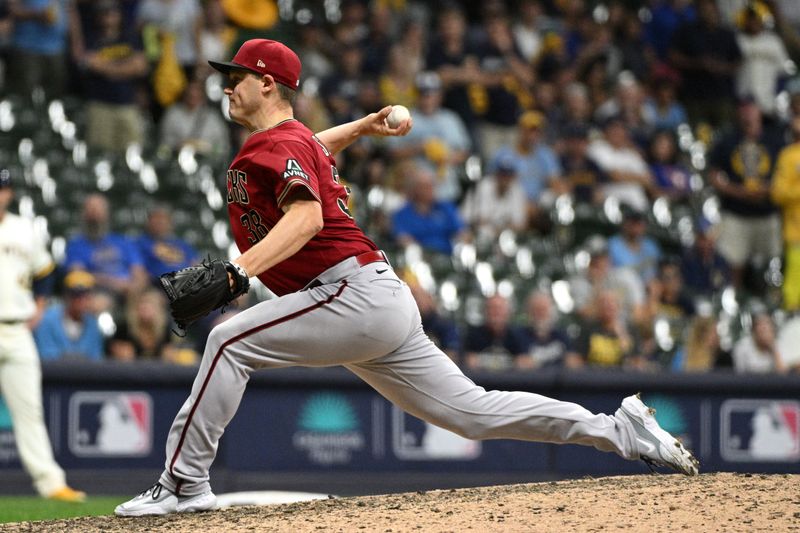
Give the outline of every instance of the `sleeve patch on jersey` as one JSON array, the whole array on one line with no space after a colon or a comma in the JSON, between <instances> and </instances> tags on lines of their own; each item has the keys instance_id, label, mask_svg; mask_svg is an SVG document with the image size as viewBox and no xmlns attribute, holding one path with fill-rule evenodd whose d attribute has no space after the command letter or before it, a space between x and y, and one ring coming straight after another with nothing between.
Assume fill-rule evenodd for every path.
<instances>
[{"instance_id":1,"label":"sleeve patch on jersey","mask_svg":"<svg viewBox=\"0 0 800 533\"><path fill-rule=\"evenodd\" d=\"M297 160L293 159L288 159L286 162L286 167L284 172L282 176L283 179L289 179L299 177L309 181L309 177L303 170Z\"/></svg>"},{"instance_id":2,"label":"sleeve patch on jersey","mask_svg":"<svg viewBox=\"0 0 800 533\"><path fill-rule=\"evenodd\" d=\"M313 190L309 184L305 183L299 179L295 178L287 183L283 191L277 199L277 203L279 207L282 207L284 203L288 196L289 192L297 186L301 186L308 190L315 199L321 203L321 200L318 194Z\"/></svg>"}]
</instances>

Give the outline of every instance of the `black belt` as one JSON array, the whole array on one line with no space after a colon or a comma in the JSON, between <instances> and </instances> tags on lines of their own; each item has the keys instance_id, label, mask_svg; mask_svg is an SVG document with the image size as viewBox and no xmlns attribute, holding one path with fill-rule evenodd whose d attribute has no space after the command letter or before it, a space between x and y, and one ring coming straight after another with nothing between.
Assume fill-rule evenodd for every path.
<instances>
[{"instance_id":1,"label":"black belt","mask_svg":"<svg viewBox=\"0 0 800 533\"><path fill-rule=\"evenodd\" d=\"M377 262L384 262L389 263L385 253L381 250L374 250L357 255L355 258L358 265L362 267ZM308 290L324 285L319 279L315 279L303 290Z\"/></svg>"}]
</instances>

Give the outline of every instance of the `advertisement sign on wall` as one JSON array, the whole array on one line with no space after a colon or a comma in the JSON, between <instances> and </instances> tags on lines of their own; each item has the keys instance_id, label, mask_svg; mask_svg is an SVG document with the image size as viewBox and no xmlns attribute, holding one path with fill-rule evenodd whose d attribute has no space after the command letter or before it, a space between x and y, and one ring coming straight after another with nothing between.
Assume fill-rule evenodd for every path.
<instances>
[{"instance_id":1,"label":"advertisement sign on wall","mask_svg":"<svg viewBox=\"0 0 800 533\"><path fill-rule=\"evenodd\" d=\"M68 442L71 453L79 457L142 457L151 453L153 442L153 422L152 399L147 392L111 392L78 392L70 396L68 420Z\"/></svg>"},{"instance_id":2,"label":"advertisement sign on wall","mask_svg":"<svg viewBox=\"0 0 800 533\"><path fill-rule=\"evenodd\" d=\"M723 402L720 411L720 453L724 460L734 462L777 462L800 461L800 402L787 400L731 399Z\"/></svg>"}]
</instances>

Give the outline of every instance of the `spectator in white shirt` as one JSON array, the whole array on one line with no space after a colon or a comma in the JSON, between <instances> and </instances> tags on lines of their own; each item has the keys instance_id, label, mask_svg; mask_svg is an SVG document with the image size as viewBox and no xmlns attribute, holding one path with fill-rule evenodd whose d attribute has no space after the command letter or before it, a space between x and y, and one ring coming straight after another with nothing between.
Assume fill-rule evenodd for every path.
<instances>
[{"instance_id":1,"label":"spectator in white shirt","mask_svg":"<svg viewBox=\"0 0 800 533\"><path fill-rule=\"evenodd\" d=\"M776 89L779 77L788 74L789 56L782 40L776 33L765 28L765 17L771 17L768 8L758 1L747 5L739 14L738 21L740 28L736 35L736 39L743 56L743 61L739 69L736 82L737 92L740 97L752 96L765 116L774 117L776 112Z\"/></svg>"},{"instance_id":2,"label":"spectator in white shirt","mask_svg":"<svg viewBox=\"0 0 800 533\"><path fill-rule=\"evenodd\" d=\"M525 230L528 222L527 213L528 209L526 195L518 179L518 165L514 157L505 157L497 161L495 172L483 178L468 195L462 206L462 215L467 223L471 225L476 235L480 237L493 238L507 228L517 232Z\"/></svg>"},{"instance_id":3,"label":"spectator in white shirt","mask_svg":"<svg viewBox=\"0 0 800 533\"><path fill-rule=\"evenodd\" d=\"M630 207L642 211L648 209L649 205L647 191L653 188L653 181L647 163L632 141L624 122L619 115L614 115L605 120L602 138L591 141L588 150L589 157L611 178L612 182L604 186L604 196L609 197L615 197L622 203L627 203Z\"/></svg>"},{"instance_id":4,"label":"spectator in white shirt","mask_svg":"<svg viewBox=\"0 0 800 533\"><path fill-rule=\"evenodd\" d=\"M738 373L785 373L787 368L777 347L776 340L775 326L770 316L764 312L753 316L753 323L752 332L739 340L734 347L733 352L734 369Z\"/></svg>"}]
</instances>

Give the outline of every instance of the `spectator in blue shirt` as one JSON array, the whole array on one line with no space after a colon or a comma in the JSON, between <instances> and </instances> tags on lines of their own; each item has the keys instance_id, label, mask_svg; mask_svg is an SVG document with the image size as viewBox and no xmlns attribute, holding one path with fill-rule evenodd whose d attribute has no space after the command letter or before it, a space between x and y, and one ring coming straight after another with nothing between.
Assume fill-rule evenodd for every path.
<instances>
[{"instance_id":1,"label":"spectator in blue shirt","mask_svg":"<svg viewBox=\"0 0 800 533\"><path fill-rule=\"evenodd\" d=\"M187 267L199 261L198 253L190 244L174 235L172 216L167 206L157 206L149 211L144 234L138 238L136 242L146 270L152 282L156 282L161 274Z\"/></svg>"},{"instance_id":2,"label":"spectator in blue shirt","mask_svg":"<svg viewBox=\"0 0 800 533\"><path fill-rule=\"evenodd\" d=\"M51 305L45 312L41 321L34 331L34 337L40 356L44 360L67 359L78 359L101 360L103 356L103 348L104 340L98 324L98 320L92 309L93 303L92 296L95 285L94 277L87 272L75 270L64 278L64 302Z\"/></svg>"},{"instance_id":3,"label":"spectator in blue shirt","mask_svg":"<svg viewBox=\"0 0 800 533\"><path fill-rule=\"evenodd\" d=\"M147 275L138 249L134 243L127 237L109 232L109 206L106 197L100 193L88 195L83 204L83 234L73 237L67 242L65 264L67 272L78 269L85 270L94 275L98 288L119 298L124 298L131 292L143 287L147 284Z\"/></svg>"},{"instance_id":4,"label":"spectator in blue shirt","mask_svg":"<svg viewBox=\"0 0 800 533\"><path fill-rule=\"evenodd\" d=\"M428 250L445 254L452 252L454 242L458 240L464 226L454 203L447 201L436 201L434 193L434 175L429 169L422 167L412 169L408 182L409 186L407 194L408 201L392 216L393 236L401 246L406 246L415 243Z\"/></svg>"},{"instance_id":5,"label":"spectator in blue shirt","mask_svg":"<svg viewBox=\"0 0 800 533\"><path fill-rule=\"evenodd\" d=\"M435 185L436 199L454 201L462 194L457 171L470 155L471 142L467 129L460 117L453 111L442 107L442 85L439 76L432 72L423 72L417 77L416 87L419 94L418 105L412 112L414 126L407 136L388 137L386 142L392 157L399 161L408 158L414 158L418 164L431 166L436 169L436 179Z\"/></svg>"},{"instance_id":6,"label":"spectator in blue shirt","mask_svg":"<svg viewBox=\"0 0 800 533\"><path fill-rule=\"evenodd\" d=\"M689 123L685 108L677 99L675 73L667 69L663 69L653 77L651 95L644 103L643 108L644 118L654 130L674 130L682 124Z\"/></svg>"},{"instance_id":7,"label":"spectator in blue shirt","mask_svg":"<svg viewBox=\"0 0 800 533\"><path fill-rule=\"evenodd\" d=\"M67 72L66 56L71 14L74 0L8 0L8 10L14 22L12 41L14 60L9 62L10 71L8 79L11 83L11 91L20 95L30 95L33 88L37 86L44 87L48 99L61 96L65 87Z\"/></svg>"},{"instance_id":8,"label":"spectator in blue shirt","mask_svg":"<svg viewBox=\"0 0 800 533\"><path fill-rule=\"evenodd\" d=\"M641 211L623 205L623 219L621 232L608 240L608 249L613 267L629 267L636 271L645 283L654 278L661 253L659 246L654 240L646 236L646 225L645 214Z\"/></svg>"},{"instance_id":9,"label":"spectator in blue shirt","mask_svg":"<svg viewBox=\"0 0 800 533\"><path fill-rule=\"evenodd\" d=\"M518 135L516 144L503 146L495 153L489 166L489 173L496 172L497 162L511 157L516 160L519 179L527 195L528 200L534 205L540 202L543 194L550 186L552 182L560 179L562 172L561 164L555 152L545 143L543 131L546 125L545 115L537 111L529 111L522 114L518 121Z\"/></svg>"}]
</instances>

